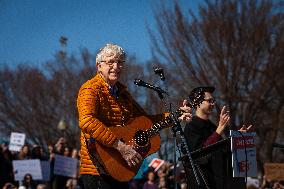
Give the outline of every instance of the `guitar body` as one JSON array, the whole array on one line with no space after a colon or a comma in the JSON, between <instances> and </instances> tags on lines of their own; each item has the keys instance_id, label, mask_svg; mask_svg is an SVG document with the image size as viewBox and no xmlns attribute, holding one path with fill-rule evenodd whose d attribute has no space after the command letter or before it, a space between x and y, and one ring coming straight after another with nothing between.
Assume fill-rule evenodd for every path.
<instances>
[{"instance_id":1,"label":"guitar body","mask_svg":"<svg viewBox=\"0 0 284 189\"><path fill-rule=\"evenodd\" d=\"M110 128L113 133L123 142L129 145L132 145L137 152L144 158L158 151L160 147L160 136L161 135L157 134L149 139L147 143L148 144L142 143L142 145L137 145L135 138L137 139L137 133L141 133L141 131L144 131L152 127L152 121L145 116L141 116L130 121L130 123L123 127L116 127ZM116 149L108 147L96 142L96 149L98 154L102 160L107 172L115 179L119 181L128 181L134 177L138 171L142 163L142 162L136 166L130 167L122 157L120 153Z\"/></svg>"}]
</instances>

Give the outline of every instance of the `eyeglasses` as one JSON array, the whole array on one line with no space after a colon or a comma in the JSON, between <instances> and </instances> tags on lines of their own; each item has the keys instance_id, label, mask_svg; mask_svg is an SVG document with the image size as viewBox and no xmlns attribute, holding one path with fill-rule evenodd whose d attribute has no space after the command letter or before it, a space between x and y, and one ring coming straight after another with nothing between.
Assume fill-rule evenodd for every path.
<instances>
[{"instance_id":1,"label":"eyeglasses","mask_svg":"<svg viewBox=\"0 0 284 189\"><path fill-rule=\"evenodd\" d=\"M208 99L204 99L204 101L206 101L211 104L215 104L216 102L216 100L212 98Z\"/></svg>"},{"instance_id":2,"label":"eyeglasses","mask_svg":"<svg viewBox=\"0 0 284 189\"><path fill-rule=\"evenodd\" d=\"M124 65L125 61L101 61L101 63L104 63L110 67L113 67L115 63L116 63L119 68L122 68Z\"/></svg>"}]
</instances>

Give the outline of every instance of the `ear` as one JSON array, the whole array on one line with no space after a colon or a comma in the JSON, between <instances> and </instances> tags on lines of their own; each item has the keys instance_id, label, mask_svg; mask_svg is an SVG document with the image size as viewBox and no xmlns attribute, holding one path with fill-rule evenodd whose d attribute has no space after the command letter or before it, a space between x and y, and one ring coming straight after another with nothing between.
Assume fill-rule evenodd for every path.
<instances>
[{"instance_id":1,"label":"ear","mask_svg":"<svg viewBox=\"0 0 284 189\"><path fill-rule=\"evenodd\" d=\"M99 63L96 64L97 72L100 72L101 70L101 64Z\"/></svg>"}]
</instances>

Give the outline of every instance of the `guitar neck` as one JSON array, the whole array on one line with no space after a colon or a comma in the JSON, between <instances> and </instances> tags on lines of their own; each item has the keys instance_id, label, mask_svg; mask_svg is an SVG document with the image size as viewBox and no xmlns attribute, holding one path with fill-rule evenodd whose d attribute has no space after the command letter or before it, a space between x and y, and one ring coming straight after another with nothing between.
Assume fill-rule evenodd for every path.
<instances>
[{"instance_id":1,"label":"guitar neck","mask_svg":"<svg viewBox=\"0 0 284 189\"><path fill-rule=\"evenodd\" d=\"M149 138L154 136L161 130L171 124L172 121L171 120L168 116L165 120L159 122L154 124L150 129L146 130L147 133Z\"/></svg>"}]
</instances>

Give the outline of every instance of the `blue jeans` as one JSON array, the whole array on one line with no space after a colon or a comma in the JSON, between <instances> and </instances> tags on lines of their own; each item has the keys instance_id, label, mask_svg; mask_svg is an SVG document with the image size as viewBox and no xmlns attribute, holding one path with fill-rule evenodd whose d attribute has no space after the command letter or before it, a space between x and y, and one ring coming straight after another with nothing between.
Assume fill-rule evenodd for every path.
<instances>
[{"instance_id":1,"label":"blue jeans","mask_svg":"<svg viewBox=\"0 0 284 189\"><path fill-rule=\"evenodd\" d=\"M99 176L100 175L93 175L85 174L80 176L81 181L83 186L81 187L84 189L129 189L128 182L120 182L107 175L103 175Z\"/></svg>"}]
</instances>

